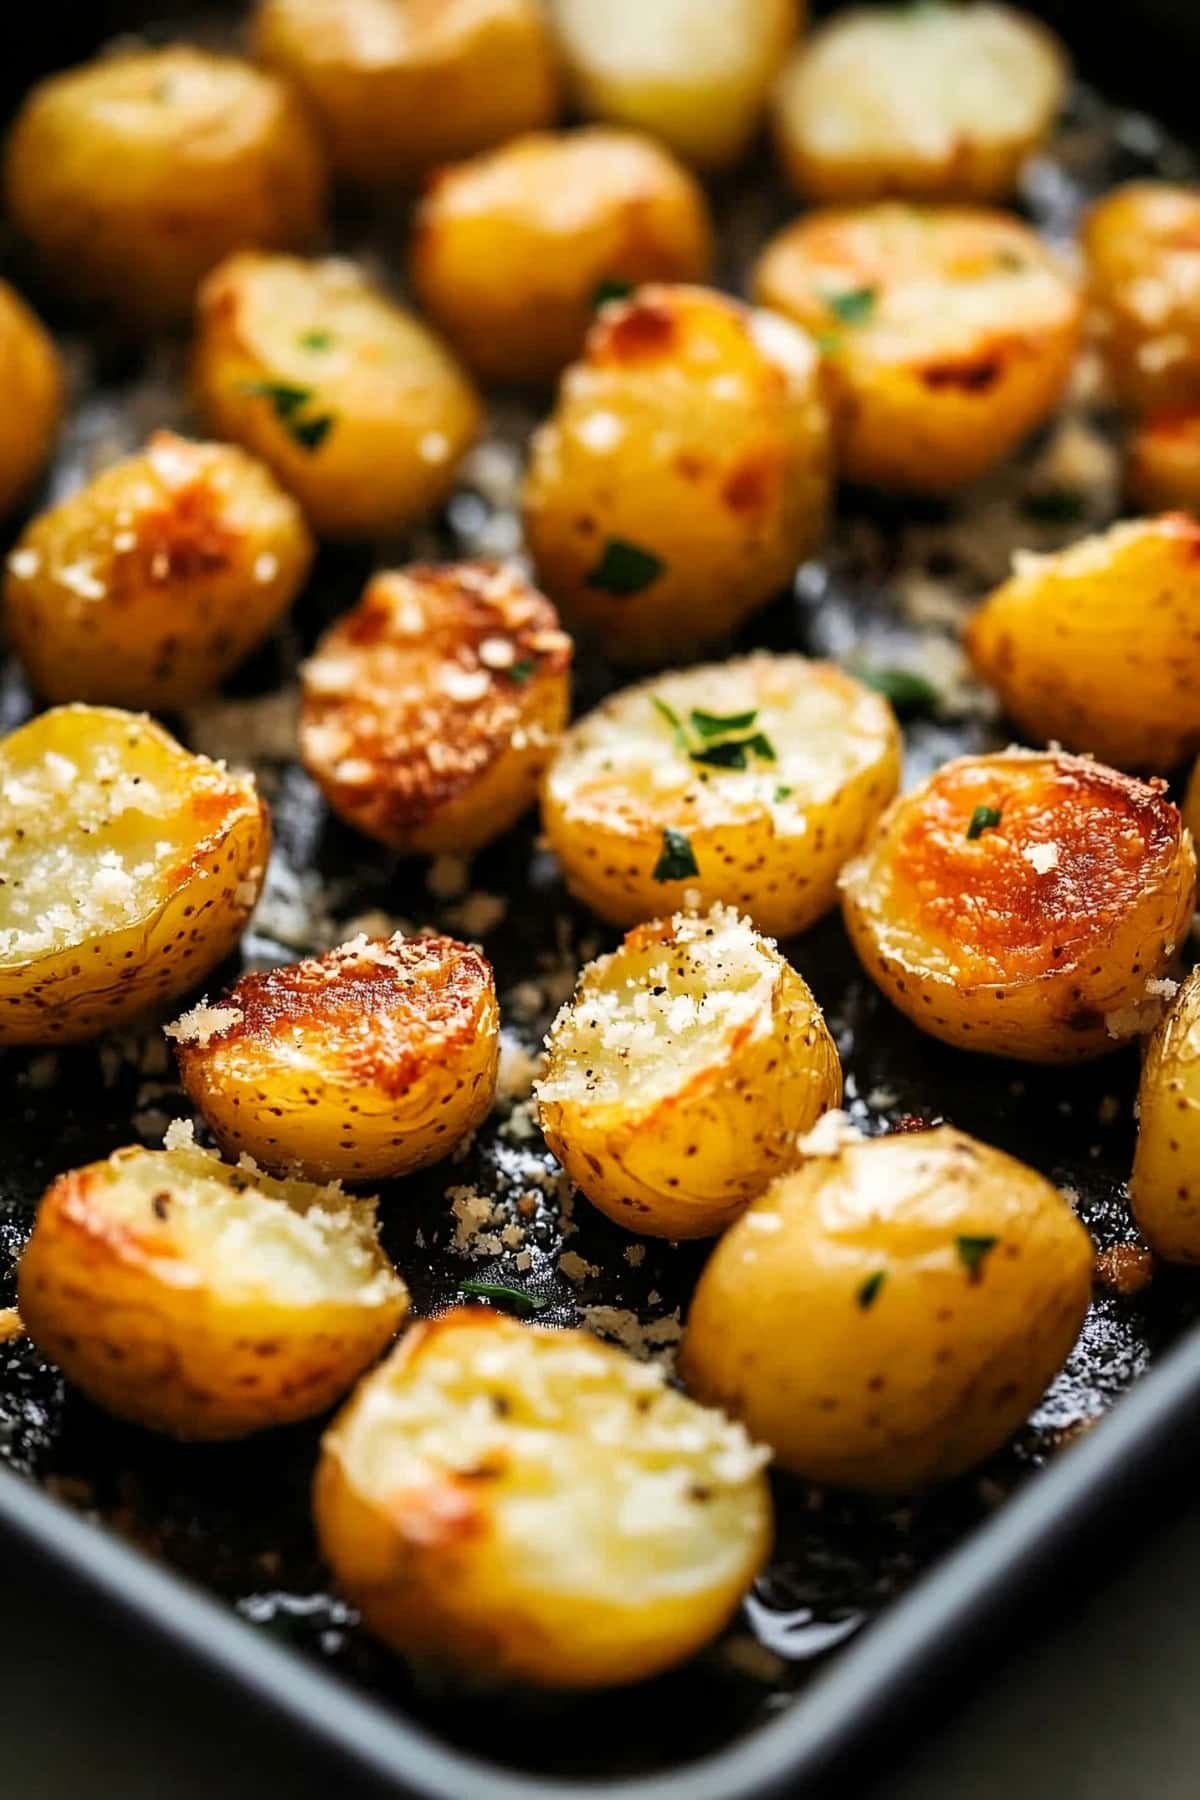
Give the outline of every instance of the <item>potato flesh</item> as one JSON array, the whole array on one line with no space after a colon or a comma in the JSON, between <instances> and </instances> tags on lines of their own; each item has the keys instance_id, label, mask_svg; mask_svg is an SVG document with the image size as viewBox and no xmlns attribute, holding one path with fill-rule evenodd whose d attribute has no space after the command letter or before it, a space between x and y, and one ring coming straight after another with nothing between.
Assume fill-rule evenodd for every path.
<instances>
[{"instance_id":1,"label":"potato flesh","mask_svg":"<svg viewBox=\"0 0 1200 1800\"><path fill-rule=\"evenodd\" d=\"M1168 1012L1149 1043L1142 1070L1137 1109L1140 1127L1129 1189L1134 1216L1155 1252L1169 1261L1190 1264L1200 1262L1200 1191L1194 1176L1200 1164L1200 972L1193 970L1179 989Z\"/></svg>"}]
</instances>

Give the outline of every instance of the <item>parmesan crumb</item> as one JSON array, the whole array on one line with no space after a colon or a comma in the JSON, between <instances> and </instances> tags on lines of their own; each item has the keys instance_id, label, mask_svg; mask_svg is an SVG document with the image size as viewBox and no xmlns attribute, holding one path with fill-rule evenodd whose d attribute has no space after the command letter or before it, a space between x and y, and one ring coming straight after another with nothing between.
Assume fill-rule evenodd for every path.
<instances>
[{"instance_id":1,"label":"parmesan crumb","mask_svg":"<svg viewBox=\"0 0 1200 1800\"><path fill-rule=\"evenodd\" d=\"M1046 874L1059 865L1059 848L1056 843L1033 844L1022 850L1022 856L1034 869L1037 874Z\"/></svg>"},{"instance_id":2,"label":"parmesan crumb","mask_svg":"<svg viewBox=\"0 0 1200 1800\"><path fill-rule=\"evenodd\" d=\"M184 1044L192 1044L202 1047L208 1044L213 1037L241 1023L244 1017L242 1010L233 1006L209 1006L206 1000L164 1028L164 1036Z\"/></svg>"},{"instance_id":3,"label":"parmesan crumb","mask_svg":"<svg viewBox=\"0 0 1200 1800\"><path fill-rule=\"evenodd\" d=\"M167 1150L172 1151L197 1149L194 1121L176 1118L167 1127L163 1136L163 1147Z\"/></svg>"}]
</instances>

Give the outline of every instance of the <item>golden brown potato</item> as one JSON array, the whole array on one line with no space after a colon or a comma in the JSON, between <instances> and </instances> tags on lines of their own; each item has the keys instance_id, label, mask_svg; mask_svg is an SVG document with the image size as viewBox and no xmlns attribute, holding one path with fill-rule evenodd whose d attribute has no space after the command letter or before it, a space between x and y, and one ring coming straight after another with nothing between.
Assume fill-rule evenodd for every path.
<instances>
[{"instance_id":1,"label":"golden brown potato","mask_svg":"<svg viewBox=\"0 0 1200 1800\"><path fill-rule=\"evenodd\" d=\"M558 83L554 52L538 0L350 0L261 0L253 29L256 55L285 74L303 94L324 129L336 172L361 183L412 185L432 167L499 144L520 132L552 123L558 109Z\"/></svg>"},{"instance_id":2,"label":"golden brown potato","mask_svg":"<svg viewBox=\"0 0 1200 1800\"><path fill-rule=\"evenodd\" d=\"M320 1413L345 1391L390 1341L408 1308L408 1293L376 1241L375 1203L304 1182L275 1182L251 1169L225 1166L215 1155L184 1143L160 1152L135 1146L58 1178L46 1192L19 1269L20 1310L30 1337L89 1396L118 1416L185 1439L229 1439Z\"/></svg>"},{"instance_id":3,"label":"golden brown potato","mask_svg":"<svg viewBox=\"0 0 1200 1800\"><path fill-rule=\"evenodd\" d=\"M1122 523L1049 556L1018 557L1015 574L989 597L968 624L967 648L978 675L998 692L1008 714L1033 741L1056 740L1125 768L1167 770L1200 748L1200 522L1180 513Z\"/></svg>"},{"instance_id":4,"label":"golden brown potato","mask_svg":"<svg viewBox=\"0 0 1200 1800\"><path fill-rule=\"evenodd\" d=\"M789 1470L812 1481L882 1492L903 1492L957 1475L983 1461L1021 1425L1067 1357L1088 1309L1092 1269L1091 1240L1057 1189L1025 1165L948 1127L864 1140L830 1119L813 1135L802 1167L778 1179L719 1243L703 1272L689 1312L681 1366L691 1391L742 1419Z\"/></svg>"},{"instance_id":5,"label":"golden brown potato","mask_svg":"<svg viewBox=\"0 0 1200 1800\"><path fill-rule=\"evenodd\" d=\"M0 413L0 518L8 514L25 495L48 460L61 420L63 408L63 377L56 347L38 319L9 285L0 280L0 380L6 403Z\"/></svg>"},{"instance_id":6,"label":"golden brown potato","mask_svg":"<svg viewBox=\"0 0 1200 1800\"><path fill-rule=\"evenodd\" d=\"M319 535L364 538L401 531L441 504L453 486L457 463L475 437L480 418L478 398L459 366L423 325L375 288L353 263L336 258L314 261L249 253L232 257L209 276L201 290L193 368L197 399L211 429L261 457L299 500Z\"/></svg>"},{"instance_id":7,"label":"golden brown potato","mask_svg":"<svg viewBox=\"0 0 1200 1800\"><path fill-rule=\"evenodd\" d=\"M571 645L548 601L514 572L498 563L478 562L435 567L419 565L373 576L359 605L328 630L302 672L301 756L336 812L364 833L405 852L460 853L473 851L508 829L534 801L542 774L569 714Z\"/></svg>"},{"instance_id":8,"label":"golden brown potato","mask_svg":"<svg viewBox=\"0 0 1200 1800\"><path fill-rule=\"evenodd\" d=\"M1022 163L1050 132L1064 96L1068 70L1059 41L1029 14L989 3L954 5L922 0L922 4L848 8L822 27L790 60L776 89L773 122L783 170L798 189L816 201L865 201L892 195L931 199L997 200L1013 191Z\"/></svg>"},{"instance_id":9,"label":"golden brown potato","mask_svg":"<svg viewBox=\"0 0 1200 1800\"><path fill-rule=\"evenodd\" d=\"M1127 481L1129 493L1135 504L1149 512L1183 511L1200 514L1200 410L1159 413L1139 423L1131 436Z\"/></svg>"},{"instance_id":10,"label":"golden brown potato","mask_svg":"<svg viewBox=\"0 0 1200 1800\"><path fill-rule=\"evenodd\" d=\"M322 223L325 192L324 154L305 111L285 84L237 59L178 45L112 55L50 77L28 94L8 142L5 172L8 207L17 226L33 242L53 279L82 300L103 303L134 324L153 326L186 318L201 277L231 251L250 247L301 249L314 239Z\"/></svg>"},{"instance_id":11,"label":"golden brown potato","mask_svg":"<svg viewBox=\"0 0 1200 1800\"><path fill-rule=\"evenodd\" d=\"M1111 380L1122 403L1136 412L1193 410L1200 407L1200 189L1149 181L1128 184L1110 193L1092 209L1085 222L1082 235L1096 335Z\"/></svg>"},{"instance_id":12,"label":"golden brown potato","mask_svg":"<svg viewBox=\"0 0 1200 1800\"><path fill-rule=\"evenodd\" d=\"M663 1373L584 1333L523 1326L479 1308L460 1308L410 1330L394 1353L362 1386L325 1435L315 1489L317 1535L337 1581L371 1629L396 1650L470 1678L574 1690L621 1685L656 1674L696 1652L723 1628L768 1555L772 1533L771 1502L760 1453L737 1426L667 1386Z\"/></svg>"},{"instance_id":13,"label":"golden brown potato","mask_svg":"<svg viewBox=\"0 0 1200 1800\"><path fill-rule=\"evenodd\" d=\"M673 1239L711 1236L725 1228L774 1177L795 1163L797 1138L841 1100L842 1082L837 1050L804 978L734 910L720 907L638 926L616 952L588 965L550 1030L545 1075L536 1087L540 1119L547 1143L572 1180L605 1215L636 1232Z\"/></svg>"},{"instance_id":14,"label":"golden brown potato","mask_svg":"<svg viewBox=\"0 0 1200 1800\"><path fill-rule=\"evenodd\" d=\"M711 227L704 192L687 172L652 141L634 133L595 129L555 134L529 134L473 161L444 170L435 178L417 214L410 272L420 304L477 374L492 381L547 382L581 351L599 299L643 282L703 280L712 255Z\"/></svg>"},{"instance_id":15,"label":"golden brown potato","mask_svg":"<svg viewBox=\"0 0 1200 1800\"><path fill-rule=\"evenodd\" d=\"M215 1007L204 1003L166 1029L175 1044L183 1086L228 1156L247 1154L275 1174L295 1173L311 1179L385 1180L438 1161L477 1128L489 1111L495 1089L499 1046L499 1020L492 969L480 951L445 937L402 938L398 933L390 940L361 937L320 957L261 973L248 973Z\"/></svg>"},{"instance_id":16,"label":"golden brown potato","mask_svg":"<svg viewBox=\"0 0 1200 1800\"><path fill-rule=\"evenodd\" d=\"M1195 1172L1200 1163L1200 969L1193 969L1174 997L1172 1005L1149 1042L1143 1065L1138 1100L1138 1139L1129 1191L1135 1218L1155 1251L1170 1262L1200 1263L1200 1187L1195 1186Z\"/></svg>"},{"instance_id":17,"label":"golden brown potato","mask_svg":"<svg viewBox=\"0 0 1200 1800\"><path fill-rule=\"evenodd\" d=\"M565 373L552 419L534 436L524 498L526 534L545 588L571 621L592 629L617 660L654 663L720 640L784 586L823 534L831 479L828 425L816 354L808 337L783 320L702 288L646 287L629 302L606 306L589 334L584 358Z\"/></svg>"},{"instance_id":18,"label":"golden brown potato","mask_svg":"<svg viewBox=\"0 0 1200 1800\"><path fill-rule=\"evenodd\" d=\"M1010 751L953 760L892 805L869 848L842 872L845 924L864 967L896 1006L927 1033L963 1048L1047 1063L1079 1061L1109 1052L1152 1025L1165 975L1193 917L1196 871L1192 842L1160 782L1144 783L1088 760L1055 752Z\"/></svg>"},{"instance_id":19,"label":"golden brown potato","mask_svg":"<svg viewBox=\"0 0 1200 1800\"><path fill-rule=\"evenodd\" d=\"M151 719L111 709L69 705L44 713L0 742L0 1043L57 1043L87 1039L155 1004L165 1004L201 980L235 945L258 899L269 849L269 821L252 780L186 751Z\"/></svg>"},{"instance_id":20,"label":"golden brown potato","mask_svg":"<svg viewBox=\"0 0 1200 1800\"><path fill-rule=\"evenodd\" d=\"M74 495L33 520L8 559L5 598L8 635L37 691L53 700L78 700L166 710L206 695L262 639L290 604L307 575L313 547L299 509L263 467L239 450L226 445L199 444L159 431L145 451L111 466Z\"/></svg>"},{"instance_id":21,"label":"golden brown potato","mask_svg":"<svg viewBox=\"0 0 1200 1800\"><path fill-rule=\"evenodd\" d=\"M807 213L769 243L757 267L756 297L813 332L825 354L838 442L838 466L847 479L894 489L943 493L976 479L1005 457L1057 405L1078 353L1081 311L1080 295L1053 253L1019 220L1001 213L964 207L922 208L886 202L877 206Z\"/></svg>"},{"instance_id":22,"label":"golden brown potato","mask_svg":"<svg viewBox=\"0 0 1200 1800\"><path fill-rule=\"evenodd\" d=\"M664 675L614 694L568 731L543 783L543 821L571 891L605 918L624 926L660 916L698 896L701 904L723 901L749 913L759 929L783 938L807 928L836 902L838 871L863 845L900 783L900 732L886 700L831 664L761 654Z\"/></svg>"}]
</instances>

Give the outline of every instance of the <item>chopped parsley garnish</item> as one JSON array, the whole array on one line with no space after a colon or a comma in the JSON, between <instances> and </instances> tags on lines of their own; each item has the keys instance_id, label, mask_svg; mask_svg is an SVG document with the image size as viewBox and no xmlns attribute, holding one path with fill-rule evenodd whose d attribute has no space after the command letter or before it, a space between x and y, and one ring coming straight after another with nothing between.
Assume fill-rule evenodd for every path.
<instances>
[{"instance_id":1,"label":"chopped parsley garnish","mask_svg":"<svg viewBox=\"0 0 1200 1800\"><path fill-rule=\"evenodd\" d=\"M783 801L790 797L794 790L791 785L781 785L775 787L774 796L774 800L778 803Z\"/></svg>"},{"instance_id":2,"label":"chopped parsley garnish","mask_svg":"<svg viewBox=\"0 0 1200 1800\"><path fill-rule=\"evenodd\" d=\"M518 685L522 685L529 680L536 666L535 660L526 658L513 663L507 671L510 679Z\"/></svg>"},{"instance_id":3,"label":"chopped parsley garnish","mask_svg":"<svg viewBox=\"0 0 1200 1800\"><path fill-rule=\"evenodd\" d=\"M630 596L639 593L649 586L664 572L666 565L653 553L621 539L609 539L596 566L586 578L586 585L620 597Z\"/></svg>"},{"instance_id":4,"label":"chopped parsley garnish","mask_svg":"<svg viewBox=\"0 0 1200 1800\"><path fill-rule=\"evenodd\" d=\"M931 710L935 707L938 697L937 689L924 677L914 672L898 667L867 668L852 671L863 684L882 694L892 705L897 712L908 714Z\"/></svg>"},{"instance_id":5,"label":"chopped parsley garnish","mask_svg":"<svg viewBox=\"0 0 1200 1800\"><path fill-rule=\"evenodd\" d=\"M675 741L679 748L687 750L687 738L682 722L678 715L670 705L659 696L652 696L652 704L672 729Z\"/></svg>"},{"instance_id":6,"label":"chopped parsley garnish","mask_svg":"<svg viewBox=\"0 0 1200 1800\"><path fill-rule=\"evenodd\" d=\"M965 834L968 840L976 840L987 830L997 829L1001 822L1001 812L999 808L981 804L974 809Z\"/></svg>"},{"instance_id":7,"label":"chopped parsley garnish","mask_svg":"<svg viewBox=\"0 0 1200 1800\"><path fill-rule=\"evenodd\" d=\"M1051 487L1026 494L1021 506L1026 516L1043 523L1053 524L1057 523L1066 524L1079 522L1086 515L1086 503L1083 494L1074 489L1059 487Z\"/></svg>"},{"instance_id":8,"label":"chopped parsley garnish","mask_svg":"<svg viewBox=\"0 0 1200 1800\"><path fill-rule=\"evenodd\" d=\"M863 1310L868 1310L874 1303L877 1298L886 1278L886 1271L879 1270L868 1276L858 1289L856 1297L858 1306Z\"/></svg>"},{"instance_id":9,"label":"chopped parsley garnish","mask_svg":"<svg viewBox=\"0 0 1200 1800\"><path fill-rule=\"evenodd\" d=\"M957 1252L961 1261L970 1274L976 1278L980 1277L982 1261L995 1247L1000 1240L994 1236L959 1235L956 1240Z\"/></svg>"},{"instance_id":10,"label":"chopped parsley garnish","mask_svg":"<svg viewBox=\"0 0 1200 1800\"><path fill-rule=\"evenodd\" d=\"M689 716L693 728L700 737L705 739L722 738L749 729L756 721L757 709L729 715L715 715L699 709L692 709Z\"/></svg>"},{"instance_id":11,"label":"chopped parsley garnish","mask_svg":"<svg viewBox=\"0 0 1200 1800\"><path fill-rule=\"evenodd\" d=\"M328 413L302 417L302 413L313 402L314 394L311 388L285 382L266 380L249 380L238 383L239 390L268 400L277 418L297 444L308 450L316 450L322 443L335 422L334 415Z\"/></svg>"},{"instance_id":12,"label":"chopped parsley garnish","mask_svg":"<svg viewBox=\"0 0 1200 1800\"><path fill-rule=\"evenodd\" d=\"M774 747L763 731L751 731L758 717L757 709L729 715L716 715L697 708L690 711L687 727L666 701L652 695L652 703L672 729L676 745L686 753L692 761L701 766L745 770L752 755L774 763L777 759Z\"/></svg>"},{"instance_id":13,"label":"chopped parsley garnish","mask_svg":"<svg viewBox=\"0 0 1200 1800\"><path fill-rule=\"evenodd\" d=\"M625 299L633 293L635 283L617 276L600 280L593 291L592 300L593 309L598 309L609 302Z\"/></svg>"},{"instance_id":14,"label":"chopped parsley garnish","mask_svg":"<svg viewBox=\"0 0 1200 1800\"><path fill-rule=\"evenodd\" d=\"M308 419L291 419L287 427L294 441L300 446L308 450L316 450L325 439L334 423L334 416L330 414L320 414Z\"/></svg>"},{"instance_id":15,"label":"chopped parsley garnish","mask_svg":"<svg viewBox=\"0 0 1200 1800\"><path fill-rule=\"evenodd\" d=\"M844 341L841 333L832 331L824 331L816 334L815 340L818 350L823 354L834 354L840 351Z\"/></svg>"},{"instance_id":16,"label":"chopped parsley garnish","mask_svg":"<svg viewBox=\"0 0 1200 1800\"><path fill-rule=\"evenodd\" d=\"M749 736L710 744L699 750L690 750L689 755L696 764L745 770L750 756L757 756L768 762L775 762L777 757L773 746L765 734L759 732Z\"/></svg>"},{"instance_id":17,"label":"chopped parsley garnish","mask_svg":"<svg viewBox=\"0 0 1200 1800\"><path fill-rule=\"evenodd\" d=\"M323 351L329 349L333 342L333 336L329 331L321 329L313 329L302 333L299 340L301 347L314 351Z\"/></svg>"},{"instance_id":18,"label":"chopped parsley garnish","mask_svg":"<svg viewBox=\"0 0 1200 1800\"><path fill-rule=\"evenodd\" d=\"M698 875L699 871L691 843L687 835L678 829L668 827L663 830L662 851L653 871L653 880L660 882L675 881Z\"/></svg>"},{"instance_id":19,"label":"chopped parsley garnish","mask_svg":"<svg viewBox=\"0 0 1200 1800\"><path fill-rule=\"evenodd\" d=\"M480 1280L468 1279L459 1283L459 1292L469 1296L483 1298L520 1315L527 1315L544 1311L551 1303L547 1298L505 1284Z\"/></svg>"},{"instance_id":20,"label":"chopped parsley garnish","mask_svg":"<svg viewBox=\"0 0 1200 1800\"><path fill-rule=\"evenodd\" d=\"M824 296L825 303L838 319L848 325L862 324L870 318L877 300L877 289L871 285L858 288L827 292Z\"/></svg>"}]
</instances>

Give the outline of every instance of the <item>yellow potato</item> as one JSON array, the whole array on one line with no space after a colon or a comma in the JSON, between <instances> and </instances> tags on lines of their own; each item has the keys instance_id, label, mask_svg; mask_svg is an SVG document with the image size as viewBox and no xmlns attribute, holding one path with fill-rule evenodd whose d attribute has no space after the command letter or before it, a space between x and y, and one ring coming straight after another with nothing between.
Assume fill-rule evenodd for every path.
<instances>
[{"instance_id":1,"label":"yellow potato","mask_svg":"<svg viewBox=\"0 0 1200 1800\"><path fill-rule=\"evenodd\" d=\"M1068 69L1062 44L1031 15L996 4L953 5L921 0L922 4L848 8L820 29L789 61L775 92L774 119L777 149L785 172L799 190L817 201L866 201L891 195L933 199L991 200L1004 198L1015 187L1022 163L1052 129L1065 92Z\"/></svg>"},{"instance_id":2,"label":"yellow potato","mask_svg":"<svg viewBox=\"0 0 1200 1800\"><path fill-rule=\"evenodd\" d=\"M179 707L206 694L255 647L290 604L307 575L313 548L299 509L265 469L239 450L225 445L193 443L159 431L145 450L106 469L85 487L31 522L8 561L4 595L8 634L36 690L52 700L76 700L163 709Z\"/></svg>"},{"instance_id":3,"label":"yellow potato","mask_svg":"<svg viewBox=\"0 0 1200 1800\"><path fill-rule=\"evenodd\" d=\"M1184 826L1190 831L1194 842L1200 842L1200 758L1192 768L1181 807L1181 812Z\"/></svg>"},{"instance_id":4,"label":"yellow potato","mask_svg":"<svg viewBox=\"0 0 1200 1800\"><path fill-rule=\"evenodd\" d=\"M295 1173L311 1179L385 1180L443 1159L487 1117L495 1090L499 1045L499 1022L492 969L480 951L442 936L391 940L359 938L338 949L293 965L244 975L226 998L214 1006L203 1003L166 1030L174 1041L184 1088L228 1156L248 1155L275 1174Z\"/></svg>"},{"instance_id":5,"label":"yellow potato","mask_svg":"<svg viewBox=\"0 0 1200 1800\"><path fill-rule=\"evenodd\" d=\"M92 1398L117 1415L184 1439L229 1439L320 1413L345 1391L389 1342L408 1309L408 1293L376 1241L375 1203L304 1182L277 1182L185 1143L159 1152L135 1146L59 1177L46 1192L19 1269L20 1314L34 1343Z\"/></svg>"},{"instance_id":6,"label":"yellow potato","mask_svg":"<svg viewBox=\"0 0 1200 1800\"><path fill-rule=\"evenodd\" d=\"M1030 740L1056 740L1125 768L1166 770L1200 750L1200 523L1183 513L1118 524L1050 556L1018 558L1014 575L990 595L968 624L967 647L978 676L997 690L1006 711Z\"/></svg>"},{"instance_id":7,"label":"yellow potato","mask_svg":"<svg viewBox=\"0 0 1200 1800\"><path fill-rule=\"evenodd\" d=\"M1092 1243L1059 1192L1037 1172L949 1127L872 1139L821 1127L800 1170L780 1178L719 1243L700 1278L688 1318L680 1365L691 1392L728 1410L771 1447L782 1466L812 1481L880 1492L903 1492L951 1477L980 1464L1021 1425L1069 1354L1089 1305Z\"/></svg>"},{"instance_id":8,"label":"yellow potato","mask_svg":"<svg viewBox=\"0 0 1200 1800\"><path fill-rule=\"evenodd\" d=\"M269 848L269 821L251 779L188 752L148 718L111 709L71 706L44 713L0 742L0 1043L57 1043L87 1039L195 986L234 947L258 899Z\"/></svg>"},{"instance_id":9,"label":"yellow potato","mask_svg":"<svg viewBox=\"0 0 1200 1800\"><path fill-rule=\"evenodd\" d=\"M1144 783L1089 760L1053 752L1011 751L950 761L890 808L869 848L842 872L845 925L864 967L891 1001L924 1031L962 1048L1046 1063L1073 1062L1110 1052L1154 1023L1165 976L1192 920L1197 866L1190 837L1160 782Z\"/></svg>"},{"instance_id":10,"label":"yellow potato","mask_svg":"<svg viewBox=\"0 0 1200 1800\"><path fill-rule=\"evenodd\" d=\"M689 653L725 637L785 585L824 533L831 477L829 435L817 354L807 336L775 315L746 308L726 296L695 287L646 287L628 302L605 307L589 335L584 357L563 377L556 411L535 436L524 494L526 535L544 586L569 619L598 633L608 653L622 661L653 662Z\"/></svg>"},{"instance_id":11,"label":"yellow potato","mask_svg":"<svg viewBox=\"0 0 1200 1800\"><path fill-rule=\"evenodd\" d=\"M1200 969L1193 969L1174 997L1172 1005L1149 1042L1143 1065L1138 1100L1138 1138L1129 1190L1135 1218L1155 1251L1170 1262L1200 1263L1200 1186L1195 1185L1195 1172L1200 1163Z\"/></svg>"},{"instance_id":12,"label":"yellow potato","mask_svg":"<svg viewBox=\"0 0 1200 1800\"><path fill-rule=\"evenodd\" d=\"M1001 460L1053 410L1068 382L1078 349L1082 308L1078 290L1050 249L1015 217L972 207L921 208L886 202L875 206L807 213L769 243L756 269L757 298L811 331L825 353L837 435L839 470L850 480L903 490L945 492L976 479Z\"/></svg>"},{"instance_id":13,"label":"yellow potato","mask_svg":"<svg viewBox=\"0 0 1200 1800\"><path fill-rule=\"evenodd\" d=\"M369 537L404 530L441 504L453 486L457 464L477 434L479 399L455 361L423 325L379 291L353 263L336 258L316 261L248 253L230 258L210 275L201 290L193 368L197 400L212 432L240 444L267 464L299 500L318 534L334 537Z\"/></svg>"},{"instance_id":14,"label":"yellow potato","mask_svg":"<svg viewBox=\"0 0 1200 1800\"><path fill-rule=\"evenodd\" d=\"M324 129L336 172L361 183L412 185L433 166L500 144L517 133L551 123L558 109L558 79L553 48L538 0L327 0L261 0L252 33L257 56L286 75L304 96Z\"/></svg>"},{"instance_id":15,"label":"yellow potato","mask_svg":"<svg viewBox=\"0 0 1200 1800\"><path fill-rule=\"evenodd\" d=\"M722 901L748 912L759 929L783 938L805 929L836 902L838 871L863 845L900 783L900 732L887 701L832 665L761 653L742 659L664 675L618 692L570 729L552 763L543 786L543 824L572 892L606 919L624 926L661 916L698 894L702 903Z\"/></svg>"},{"instance_id":16,"label":"yellow potato","mask_svg":"<svg viewBox=\"0 0 1200 1800\"><path fill-rule=\"evenodd\" d=\"M738 1427L669 1387L663 1373L584 1333L523 1326L479 1308L461 1308L411 1329L392 1356L361 1387L325 1435L315 1489L317 1537L339 1584L371 1629L396 1650L466 1677L576 1690L621 1685L654 1675L695 1653L722 1629L768 1556L773 1511L760 1453Z\"/></svg>"},{"instance_id":17,"label":"yellow potato","mask_svg":"<svg viewBox=\"0 0 1200 1800\"><path fill-rule=\"evenodd\" d=\"M1127 478L1128 493L1137 506L1149 512L1180 511L1200 514L1200 410L1159 413L1139 423L1131 436Z\"/></svg>"},{"instance_id":18,"label":"yellow potato","mask_svg":"<svg viewBox=\"0 0 1200 1800\"><path fill-rule=\"evenodd\" d=\"M774 1177L796 1162L796 1140L842 1098L838 1053L808 986L775 948L731 909L719 907L706 914L684 914L635 928L616 952L588 965L551 1029L545 1073L536 1088L540 1120L548 1145L574 1182L605 1215L641 1234L678 1239L713 1235L725 1228Z\"/></svg>"},{"instance_id":19,"label":"yellow potato","mask_svg":"<svg viewBox=\"0 0 1200 1800\"><path fill-rule=\"evenodd\" d=\"M703 191L687 172L652 141L631 132L593 129L526 135L472 161L443 171L434 179L417 214L411 264L413 285L424 310L478 374L492 381L548 382L580 351L606 284L701 280L708 274L712 253L711 224Z\"/></svg>"},{"instance_id":20,"label":"yellow potato","mask_svg":"<svg viewBox=\"0 0 1200 1800\"><path fill-rule=\"evenodd\" d=\"M9 513L24 496L49 458L63 412L63 376L56 347L38 319L8 284L0 280L0 377L6 402L0 414L0 518Z\"/></svg>"},{"instance_id":21,"label":"yellow potato","mask_svg":"<svg viewBox=\"0 0 1200 1800\"><path fill-rule=\"evenodd\" d=\"M1085 221L1082 236L1096 336L1119 400L1136 412L1192 410L1200 406L1200 189L1149 181L1120 186L1095 205Z\"/></svg>"},{"instance_id":22,"label":"yellow potato","mask_svg":"<svg viewBox=\"0 0 1200 1800\"><path fill-rule=\"evenodd\" d=\"M58 283L81 300L103 303L137 325L153 326L186 318L201 277L231 251L242 248L304 249L321 228L325 195L324 159L318 138L302 106L287 86L240 60L179 45L109 56L49 77L28 94L9 139L4 175L10 213Z\"/></svg>"},{"instance_id":23,"label":"yellow potato","mask_svg":"<svg viewBox=\"0 0 1200 1800\"><path fill-rule=\"evenodd\" d=\"M335 811L358 829L403 852L460 853L473 851L508 829L534 803L540 778L569 715L571 646L550 604L518 575L497 563L477 562L434 567L419 565L373 576L360 603L327 632L302 671L301 756Z\"/></svg>"}]
</instances>

